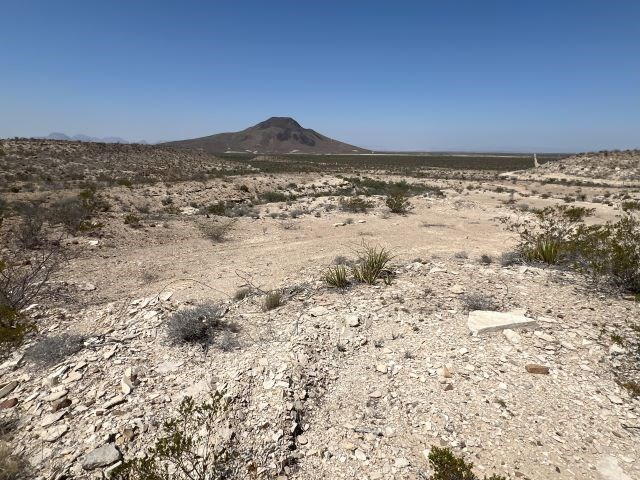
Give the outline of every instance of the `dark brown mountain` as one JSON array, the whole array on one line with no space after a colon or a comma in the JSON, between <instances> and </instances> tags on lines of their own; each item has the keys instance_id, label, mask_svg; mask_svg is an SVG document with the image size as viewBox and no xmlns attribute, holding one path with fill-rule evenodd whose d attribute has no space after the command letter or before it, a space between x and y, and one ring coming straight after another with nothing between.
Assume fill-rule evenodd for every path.
<instances>
[{"instance_id":1,"label":"dark brown mountain","mask_svg":"<svg viewBox=\"0 0 640 480\"><path fill-rule=\"evenodd\" d=\"M324 136L311 129L306 129L293 119L289 117L272 117L267 120L239 132L223 133L199 138L169 142L165 144L177 147L203 150L210 153L235 152L271 153L311 153L315 154L364 153L369 151Z\"/></svg>"}]
</instances>

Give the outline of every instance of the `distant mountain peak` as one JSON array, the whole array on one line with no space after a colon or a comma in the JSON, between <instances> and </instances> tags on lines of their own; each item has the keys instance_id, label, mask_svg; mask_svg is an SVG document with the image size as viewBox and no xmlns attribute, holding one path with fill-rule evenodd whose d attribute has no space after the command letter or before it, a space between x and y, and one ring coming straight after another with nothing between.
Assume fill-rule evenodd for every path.
<instances>
[{"instance_id":1,"label":"distant mountain peak","mask_svg":"<svg viewBox=\"0 0 640 480\"><path fill-rule=\"evenodd\" d=\"M290 117L271 117L264 121L257 124L256 127L261 129L272 128L295 129L302 129L302 127L297 121Z\"/></svg>"},{"instance_id":2,"label":"distant mountain peak","mask_svg":"<svg viewBox=\"0 0 640 480\"><path fill-rule=\"evenodd\" d=\"M212 153L237 152L242 152L280 154L293 153L330 154L364 153L368 151L358 147L341 142L322 135L314 130L302 127L297 121L290 117L272 117L240 132L222 133L198 138L166 143L176 147L199 149Z\"/></svg>"}]
</instances>

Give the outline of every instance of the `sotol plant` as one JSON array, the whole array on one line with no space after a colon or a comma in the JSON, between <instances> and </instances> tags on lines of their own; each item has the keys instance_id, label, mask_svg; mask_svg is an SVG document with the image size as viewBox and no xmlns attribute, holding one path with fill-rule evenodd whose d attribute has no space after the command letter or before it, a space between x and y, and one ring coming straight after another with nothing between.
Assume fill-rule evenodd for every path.
<instances>
[{"instance_id":1,"label":"sotol plant","mask_svg":"<svg viewBox=\"0 0 640 480\"><path fill-rule=\"evenodd\" d=\"M347 269L341 265L336 265L338 266L328 268L324 275L324 279L327 284L332 287L341 288L345 288L349 283L347 276Z\"/></svg>"},{"instance_id":2,"label":"sotol plant","mask_svg":"<svg viewBox=\"0 0 640 480\"><path fill-rule=\"evenodd\" d=\"M386 267L393 258L393 256L390 251L383 247L375 246L371 246L363 242L358 253L358 259L355 266L352 268L354 277L359 281L370 284L374 284L378 278L380 278Z\"/></svg>"}]
</instances>

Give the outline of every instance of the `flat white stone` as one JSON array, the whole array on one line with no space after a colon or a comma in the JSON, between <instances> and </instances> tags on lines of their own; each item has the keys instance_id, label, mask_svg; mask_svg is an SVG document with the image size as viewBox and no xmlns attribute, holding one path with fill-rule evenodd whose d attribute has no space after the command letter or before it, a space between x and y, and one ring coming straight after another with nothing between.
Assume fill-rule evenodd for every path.
<instances>
[{"instance_id":1,"label":"flat white stone","mask_svg":"<svg viewBox=\"0 0 640 480\"><path fill-rule=\"evenodd\" d=\"M497 331L535 325L535 320L520 314L489 311L471 311L468 317L468 328L474 333L480 333Z\"/></svg>"},{"instance_id":2,"label":"flat white stone","mask_svg":"<svg viewBox=\"0 0 640 480\"><path fill-rule=\"evenodd\" d=\"M618 462L616 458L610 455L607 455L599 460L596 467L598 472L603 480L632 480L631 477L626 474L618 464Z\"/></svg>"}]
</instances>

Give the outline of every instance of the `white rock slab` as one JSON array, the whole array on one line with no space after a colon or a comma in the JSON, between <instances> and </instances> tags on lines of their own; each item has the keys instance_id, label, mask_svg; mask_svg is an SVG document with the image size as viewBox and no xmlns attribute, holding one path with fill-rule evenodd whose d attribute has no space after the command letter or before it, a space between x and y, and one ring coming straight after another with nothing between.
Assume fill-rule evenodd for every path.
<instances>
[{"instance_id":1,"label":"white rock slab","mask_svg":"<svg viewBox=\"0 0 640 480\"><path fill-rule=\"evenodd\" d=\"M617 460L614 456L607 455L599 460L596 467L598 472L603 480L632 480L630 476L627 475L618 464Z\"/></svg>"},{"instance_id":2,"label":"white rock slab","mask_svg":"<svg viewBox=\"0 0 640 480\"><path fill-rule=\"evenodd\" d=\"M535 325L536 321L533 319L520 314L506 312L484 311L470 311L468 318L468 327L474 334L511 329Z\"/></svg>"}]
</instances>

